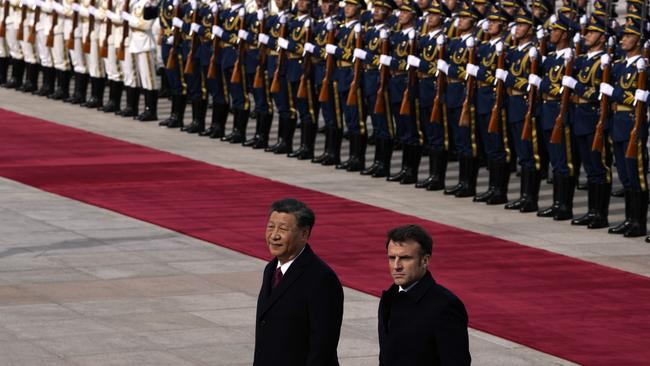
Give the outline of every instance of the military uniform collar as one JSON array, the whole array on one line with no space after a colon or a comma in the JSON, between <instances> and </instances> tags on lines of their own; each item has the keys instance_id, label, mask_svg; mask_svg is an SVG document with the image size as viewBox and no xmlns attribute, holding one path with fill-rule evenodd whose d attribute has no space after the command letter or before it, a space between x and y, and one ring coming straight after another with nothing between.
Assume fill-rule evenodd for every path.
<instances>
[{"instance_id":1,"label":"military uniform collar","mask_svg":"<svg viewBox=\"0 0 650 366\"><path fill-rule=\"evenodd\" d=\"M401 31L402 33L408 35L408 33L412 30L414 30L414 28L412 25L411 27L404 29Z\"/></svg>"},{"instance_id":2,"label":"military uniform collar","mask_svg":"<svg viewBox=\"0 0 650 366\"><path fill-rule=\"evenodd\" d=\"M308 17L310 15L306 14L302 14L302 15L297 16L297 20L301 21Z\"/></svg>"},{"instance_id":3,"label":"military uniform collar","mask_svg":"<svg viewBox=\"0 0 650 366\"><path fill-rule=\"evenodd\" d=\"M380 30L386 27L386 23L379 23L381 24L377 24L372 27L376 30Z\"/></svg>"},{"instance_id":4,"label":"military uniform collar","mask_svg":"<svg viewBox=\"0 0 650 366\"><path fill-rule=\"evenodd\" d=\"M641 58L641 55L637 55L629 58L627 57L625 58L626 64L627 68L628 67L633 64L640 58Z\"/></svg>"},{"instance_id":5,"label":"military uniform collar","mask_svg":"<svg viewBox=\"0 0 650 366\"><path fill-rule=\"evenodd\" d=\"M571 53L571 49L568 47L567 47L560 50L556 51L556 58L564 58L565 55L569 54L570 51Z\"/></svg>"},{"instance_id":6,"label":"military uniform collar","mask_svg":"<svg viewBox=\"0 0 650 366\"><path fill-rule=\"evenodd\" d=\"M428 33L429 38L432 39L437 38L437 36L441 34L443 32L441 27Z\"/></svg>"},{"instance_id":7,"label":"military uniform collar","mask_svg":"<svg viewBox=\"0 0 650 366\"><path fill-rule=\"evenodd\" d=\"M523 51L526 47L532 43L532 42L528 41L530 42L528 42L524 44L520 45L517 47L518 51Z\"/></svg>"},{"instance_id":8,"label":"military uniform collar","mask_svg":"<svg viewBox=\"0 0 650 366\"><path fill-rule=\"evenodd\" d=\"M238 11L239 8L243 6L243 4L239 3L241 4L236 4L231 6L231 11Z\"/></svg>"},{"instance_id":9,"label":"military uniform collar","mask_svg":"<svg viewBox=\"0 0 650 366\"><path fill-rule=\"evenodd\" d=\"M462 42L465 42L471 35L472 37L472 33L468 33L466 34L460 36L462 37L460 37Z\"/></svg>"},{"instance_id":10,"label":"military uniform collar","mask_svg":"<svg viewBox=\"0 0 650 366\"><path fill-rule=\"evenodd\" d=\"M494 46L501 41L503 40L500 38L493 38L495 39L490 39L489 42L491 46Z\"/></svg>"},{"instance_id":11,"label":"military uniform collar","mask_svg":"<svg viewBox=\"0 0 650 366\"><path fill-rule=\"evenodd\" d=\"M597 56L605 52L602 50L597 50L599 51L588 52L587 55L586 53L587 59L592 59Z\"/></svg>"},{"instance_id":12,"label":"military uniform collar","mask_svg":"<svg viewBox=\"0 0 650 366\"><path fill-rule=\"evenodd\" d=\"M355 26L358 22L358 20L354 19L355 20L347 21L346 20L345 27L347 28L351 28Z\"/></svg>"}]
</instances>

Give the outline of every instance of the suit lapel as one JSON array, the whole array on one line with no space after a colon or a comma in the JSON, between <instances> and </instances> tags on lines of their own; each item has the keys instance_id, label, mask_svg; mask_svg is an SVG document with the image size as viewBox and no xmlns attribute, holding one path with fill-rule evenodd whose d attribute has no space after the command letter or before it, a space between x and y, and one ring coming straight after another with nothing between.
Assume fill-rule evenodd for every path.
<instances>
[{"instance_id":1,"label":"suit lapel","mask_svg":"<svg viewBox=\"0 0 650 366\"><path fill-rule=\"evenodd\" d=\"M260 312L258 312L258 316L263 315L291 286L304 272L315 255L307 244L304 250L299 256L291 265L276 288L270 291L270 296L262 302ZM277 258L274 262L273 271L277 265ZM268 286L270 287L271 281L269 277Z\"/></svg>"}]
</instances>

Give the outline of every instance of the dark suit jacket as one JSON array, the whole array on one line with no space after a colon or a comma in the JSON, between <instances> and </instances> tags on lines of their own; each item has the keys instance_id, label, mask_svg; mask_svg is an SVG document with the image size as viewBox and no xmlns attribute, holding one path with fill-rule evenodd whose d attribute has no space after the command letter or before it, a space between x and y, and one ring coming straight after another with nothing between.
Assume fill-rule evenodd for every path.
<instances>
[{"instance_id":1,"label":"dark suit jacket","mask_svg":"<svg viewBox=\"0 0 650 366\"><path fill-rule=\"evenodd\" d=\"M272 277L277 265L277 259L272 260L265 268L262 285L257 306L254 365L259 366L267 365L272 366L294 366L314 365L333 366L338 365L337 349L343 313L343 292L342 287L335 273L307 245L304 250L295 260L284 275L278 286L272 290Z\"/></svg>"},{"instance_id":2,"label":"dark suit jacket","mask_svg":"<svg viewBox=\"0 0 650 366\"><path fill-rule=\"evenodd\" d=\"M464 305L453 293L436 283L428 271L426 275L412 288L407 292L400 293L397 285L392 286L382 294L379 307L378 324L381 366L398 366L439 365L462 366L471 364L468 342L468 318Z\"/></svg>"}]
</instances>

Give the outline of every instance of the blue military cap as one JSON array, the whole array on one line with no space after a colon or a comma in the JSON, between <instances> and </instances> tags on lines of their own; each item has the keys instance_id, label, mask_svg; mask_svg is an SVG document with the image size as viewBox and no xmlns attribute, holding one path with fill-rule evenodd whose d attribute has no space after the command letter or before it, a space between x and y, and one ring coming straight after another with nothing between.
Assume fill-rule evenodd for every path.
<instances>
[{"instance_id":1,"label":"blue military cap","mask_svg":"<svg viewBox=\"0 0 650 366\"><path fill-rule=\"evenodd\" d=\"M373 6L376 7L380 7L387 8L391 10L393 10L397 9L397 5L394 0L374 0L373 2Z\"/></svg>"},{"instance_id":2,"label":"blue military cap","mask_svg":"<svg viewBox=\"0 0 650 366\"><path fill-rule=\"evenodd\" d=\"M531 12L525 7L520 7L518 13L515 15L514 20L517 23L523 23L532 25L533 23L533 16Z\"/></svg>"},{"instance_id":3,"label":"blue military cap","mask_svg":"<svg viewBox=\"0 0 650 366\"><path fill-rule=\"evenodd\" d=\"M355 5L359 7L359 8L366 9L367 7L367 5L364 0L345 0L345 4Z\"/></svg>"},{"instance_id":4,"label":"blue military cap","mask_svg":"<svg viewBox=\"0 0 650 366\"><path fill-rule=\"evenodd\" d=\"M563 13L558 13L557 17L554 23L551 25L551 29L557 29L562 30L568 32L577 32L580 30L580 26L569 18Z\"/></svg>"},{"instance_id":5,"label":"blue military cap","mask_svg":"<svg viewBox=\"0 0 650 366\"><path fill-rule=\"evenodd\" d=\"M486 18L489 20L496 21L501 21L507 23L509 23L513 21L513 17L509 14L501 7L497 5L493 7L492 7Z\"/></svg>"},{"instance_id":6,"label":"blue military cap","mask_svg":"<svg viewBox=\"0 0 650 366\"><path fill-rule=\"evenodd\" d=\"M621 32L621 34L632 34L640 36L642 35L642 30L643 28L641 19L634 19L636 20L629 21L623 28Z\"/></svg>"},{"instance_id":7,"label":"blue military cap","mask_svg":"<svg viewBox=\"0 0 650 366\"><path fill-rule=\"evenodd\" d=\"M541 8L545 10L548 14L551 14L555 12L555 2L550 0L534 0L532 6L533 7Z\"/></svg>"},{"instance_id":8,"label":"blue military cap","mask_svg":"<svg viewBox=\"0 0 650 366\"><path fill-rule=\"evenodd\" d=\"M422 11L419 7L414 0L403 0L402 4L399 8L400 10L410 12L416 13L418 17L422 15Z\"/></svg>"},{"instance_id":9,"label":"blue military cap","mask_svg":"<svg viewBox=\"0 0 650 366\"><path fill-rule=\"evenodd\" d=\"M476 20L479 20L483 18L483 15L474 6L467 3L463 3L463 5L458 13L459 18L460 17L470 17Z\"/></svg>"},{"instance_id":10,"label":"blue military cap","mask_svg":"<svg viewBox=\"0 0 650 366\"><path fill-rule=\"evenodd\" d=\"M598 16L596 16L592 15L589 19L586 25L586 30L589 31L594 31L606 34L609 34L611 30L606 23L604 19Z\"/></svg>"},{"instance_id":11,"label":"blue military cap","mask_svg":"<svg viewBox=\"0 0 650 366\"><path fill-rule=\"evenodd\" d=\"M451 17L451 12L444 3L440 2L434 1L431 6L427 9L427 13L432 14L440 14L444 17Z\"/></svg>"}]
</instances>

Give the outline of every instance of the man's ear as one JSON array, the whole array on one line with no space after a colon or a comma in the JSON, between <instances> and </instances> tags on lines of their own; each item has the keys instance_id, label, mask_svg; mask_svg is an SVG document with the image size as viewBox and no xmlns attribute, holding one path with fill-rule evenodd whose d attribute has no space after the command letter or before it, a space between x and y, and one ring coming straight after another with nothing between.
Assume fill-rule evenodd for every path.
<instances>
[{"instance_id":1,"label":"man's ear","mask_svg":"<svg viewBox=\"0 0 650 366\"><path fill-rule=\"evenodd\" d=\"M422 263L425 267L428 266L431 256L432 255L426 254L422 257Z\"/></svg>"}]
</instances>

